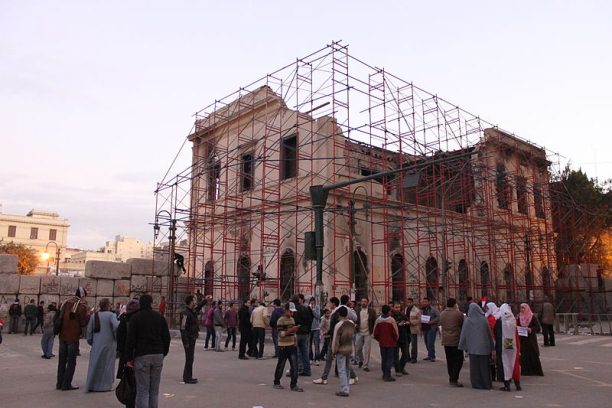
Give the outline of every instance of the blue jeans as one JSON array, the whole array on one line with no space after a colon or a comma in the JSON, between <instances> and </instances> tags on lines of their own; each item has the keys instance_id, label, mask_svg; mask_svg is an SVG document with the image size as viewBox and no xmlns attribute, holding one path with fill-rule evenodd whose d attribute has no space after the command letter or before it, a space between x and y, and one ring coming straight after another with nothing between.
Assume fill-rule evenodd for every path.
<instances>
[{"instance_id":1,"label":"blue jeans","mask_svg":"<svg viewBox=\"0 0 612 408\"><path fill-rule=\"evenodd\" d=\"M148 355L139 356L134 359L134 369L136 381L136 408L158 408L159 387L161 378L161 374L163 366L163 354L150 354Z\"/></svg>"},{"instance_id":2,"label":"blue jeans","mask_svg":"<svg viewBox=\"0 0 612 408\"><path fill-rule=\"evenodd\" d=\"M307 376L311 375L311 372L309 356L309 352L310 334L297 334L298 360L299 369L299 373Z\"/></svg>"},{"instance_id":3,"label":"blue jeans","mask_svg":"<svg viewBox=\"0 0 612 408\"><path fill-rule=\"evenodd\" d=\"M380 347L381 361L381 366L383 374L383 378L391 378L391 370L394 365L395 347Z\"/></svg>"},{"instance_id":4,"label":"blue jeans","mask_svg":"<svg viewBox=\"0 0 612 408\"><path fill-rule=\"evenodd\" d=\"M320 330L312 330L310 333L310 360L313 361L317 361L319 360L320 348Z\"/></svg>"},{"instance_id":5,"label":"blue jeans","mask_svg":"<svg viewBox=\"0 0 612 408\"><path fill-rule=\"evenodd\" d=\"M436 358L435 351L435 344L437 333L437 328L432 328L423 332L425 345L428 353L428 358L432 360Z\"/></svg>"},{"instance_id":6,"label":"blue jeans","mask_svg":"<svg viewBox=\"0 0 612 408\"><path fill-rule=\"evenodd\" d=\"M340 384L340 392L349 393L349 383L350 361L350 354L336 354L336 362Z\"/></svg>"},{"instance_id":7,"label":"blue jeans","mask_svg":"<svg viewBox=\"0 0 612 408\"><path fill-rule=\"evenodd\" d=\"M76 359L79 346L79 342L71 343L60 340L56 388L59 389L66 389L71 386L76 366Z\"/></svg>"},{"instance_id":8,"label":"blue jeans","mask_svg":"<svg viewBox=\"0 0 612 408\"><path fill-rule=\"evenodd\" d=\"M43 356L47 357L51 357L53 350L54 339L54 335L52 333L50 334L43 334L42 338L41 339L41 347L43 354Z\"/></svg>"}]
</instances>

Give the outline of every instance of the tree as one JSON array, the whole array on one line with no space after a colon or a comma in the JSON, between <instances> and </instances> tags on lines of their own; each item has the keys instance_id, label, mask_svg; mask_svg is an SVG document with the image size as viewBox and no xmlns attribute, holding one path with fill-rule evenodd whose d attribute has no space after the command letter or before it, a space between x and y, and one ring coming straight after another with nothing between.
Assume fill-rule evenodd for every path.
<instances>
[{"instance_id":1,"label":"tree","mask_svg":"<svg viewBox=\"0 0 612 408\"><path fill-rule=\"evenodd\" d=\"M28 275L32 274L35 270L39 263L39 258L36 251L22 244L11 242L6 243L0 243L0 253L9 254L13 254L18 256L18 274Z\"/></svg>"}]
</instances>

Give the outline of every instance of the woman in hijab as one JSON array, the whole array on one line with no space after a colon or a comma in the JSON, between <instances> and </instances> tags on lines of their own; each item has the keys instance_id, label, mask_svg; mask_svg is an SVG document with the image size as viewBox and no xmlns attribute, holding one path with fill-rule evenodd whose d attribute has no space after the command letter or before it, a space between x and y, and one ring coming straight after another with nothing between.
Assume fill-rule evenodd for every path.
<instances>
[{"instance_id":1,"label":"woman in hijab","mask_svg":"<svg viewBox=\"0 0 612 408\"><path fill-rule=\"evenodd\" d=\"M96 392L111 391L114 379L114 367L116 355L116 331L119 324L115 314L111 309L111 304L109 298L103 298L99 304L99 311L94 314L90 319L87 328L87 341L92 347L90 354L88 371L86 385L86 390L90 392Z\"/></svg>"},{"instance_id":2,"label":"woman in hijab","mask_svg":"<svg viewBox=\"0 0 612 408\"><path fill-rule=\"evenodd\" d=\"M499 308L492 301L486 304L485 311L486 309L485 315L493 337L494 339L496 338L495 331L496 322L497 322L500 316L499 313ZM496 366L496 359L491 358L490 363L490 369L492 381L502 381L502 377L496 374L500 371ZM497 360L502 357L497 353Z\"/></svg>"},{"instance_id":3,"label":"woman in hijab","mask_svg":"<svg viewBox=\"0 0 612 408\"><path fill-rule=\"evenodd\" d=\"M510 391L510 380L514 380L517 391L521 391L520 378L520 342L516 327L516 321L509 304L503 303L499 310L500 317L497 321L495 329L496 339L496 350L498 367L498 379L503 380L505 386L499 389L505 391Z\"/></svg>"},{"instance_id":4,"label":"woman in hijab","mask_svg":"<svg viewBox=\"0 0 612 408\"><path fill-rule=\"evenodd\" d=\"M529 305L523 302L520 306L520 312L517 319L517 325L526 329L526 336L519 331L520 339L520 347L521 351L520 355L521 375L526 376L533 375L544 376L539 356L539 351L536 334L540 329L540 325L537 318L533 313Z\"/></svg>"},{"instance_id":5,"label":"woman in hijab","mask_svg":"<svg viewBox=\"0 0 612 408\"><path fill-rule=\"evenodd\" d=\"M489 363L490 356L494 351L494 344L490 329L482 309L476 304L470 304L468 311L468 317L464 323L462 329L458 348L465 351L469 354L470 368L470 377L472 388L477 389L492 389L492 384Z\"/></svg>"}]
</instances>

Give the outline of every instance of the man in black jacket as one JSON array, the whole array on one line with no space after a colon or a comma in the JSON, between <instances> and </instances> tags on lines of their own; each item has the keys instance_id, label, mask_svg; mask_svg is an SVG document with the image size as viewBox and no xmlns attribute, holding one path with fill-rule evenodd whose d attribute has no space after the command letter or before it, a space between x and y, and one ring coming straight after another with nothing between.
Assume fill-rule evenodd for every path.
<instances>
[{"instance_id":1,"label":"man in black jacket","mask_svg":"<svg viewBox=\"0 0 612 408\"><path fill-rule=\"evenodd\" d=\"M164 357L168 354L170 343L170 335L166 320L157 312L151 309L152 299L151 295L142 295L139 300L140 310L130 320L126 342L127 366L134 369L137 389L136 394L136 407L143 407L158 408L159 387Z\"/></svg>"},{"instance_id":2,"label":"man in black jacket","mask_svg":"<svg viewBox=\"0 0 612 408\"><path fill-rule=\"evenodd\" d=\"M250 310L249 312L250 301L248 300L244 300L242 305L238 312L239 325L240 337L239 350L239 354L238 358L242 360L248 360L249 358L245 356L246 349L248 344L250 344L252 335L252 325L250 321Z\"/></svg>"},{"instance_id":3,"label":"man in black jacket","mask_svg":"<svg viewBox=\"0 0 612 408\"><path fill-rule=\"evenodd\" d=\"M181 313L181 325L180 327L181 337L185 352L185 362L183 374L183 381L187 384L195 384L198 382L197 378L193 378L192 369L194 359L195 347L196 341L199 335L199 327L197 315L206 302L206 300L202 300L196 305L194 296L190 295L185 298L186 309Z\"/></svg>"},{"instance_id":4,"label":"man in black jacket","mask_svg":"<svg viewBox=\"0 0 612 408\"><path fill-rule=\"evenodd\" d=\"M311 376L311 372L309 356L310 342L310 333L313 317L312 310L304 305L305 301L305 298L303 294L293 296L293 302L296 306L297 311L293 316L295 323L299 328L297 332L298 361L299 373L300 376Z\"/></svg>"}]
</instances>

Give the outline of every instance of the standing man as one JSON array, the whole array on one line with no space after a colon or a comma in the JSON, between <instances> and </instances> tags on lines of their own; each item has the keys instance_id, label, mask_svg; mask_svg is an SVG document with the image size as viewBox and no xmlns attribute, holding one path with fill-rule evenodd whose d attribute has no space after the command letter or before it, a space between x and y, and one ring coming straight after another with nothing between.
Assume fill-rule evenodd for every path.
<instances>
[{"instance_id":1,"label":"standing man","mask_svg":"<svg viewBox=\"0 0 612 408\"><path fill-rule=\"evenodd\" d=\"M225 322L223 312L223 304L222 300L217 302L217 307L214 311L213 316L213 321L215 333L216 342L215 347L215 352L220 352L224 351L221 347L223 333L225 329Z\"/></svg>"},{"instance_id":2,"label":"standing man","mask_svg":"<svg viewBox=\"0 0 612 408\"><path fill-rule=\"evenodd\" d=\"M28 303L24 309L24 313L26 321L25 322L24 335L28 335L28 326L30 331L30 335L32 335L35 328L35 323L37 319L38 311L37 307L35 304L35 300L31 299L29 305Z\"/></svg>"},{"instance_id":3,"label":"standing man","mask_svg":"<svg viewBox=\"0 0 612 408\"><path fill-rule=\"evenodd\" d=\"M195 384L198 382L197 378L193 378L192 372L192 368L194 360L195 347L196 341L199 336L199 326L197 316L205 302L203 299L196 307L195 299L194 296L190 295L185 298L186 307L181 316L181 323L180 327L181 337L185 353L185 362L183 374L183 381L187 384Z\"/></svg>"},{"instance_id":4,"label":"standing man","mask_svg":"<svg viewBox=\"0 0 612 408\"><path fill-rule=\"evenodd\" d=\"M44 309L44 301L40 301L37 308L37 320L32 332L36 332L36 328L41 327L41 333L43 333L44 317L45 314Z\"/></svg>"},{"instance_id":5,"label":"standing man","mask_svg":"<svg viewBox=\"0 0 612 408\"><path fill-rule=\"evenodd\" d=\"M407 316L402 311L401 305L399 301L395 301L393 304L392 316L396 322L398 329L398 336L397 345L394 351L394 365L396 376L400 377L403 375L407 375L408 373L405 369L407 362L410 361L409 350L409 322Z\"/></svg>"},{"instance_id":6,"label":"standing man","mask_svg":"<svg viewBox=\"0 0 612 408\"><path fill-rule=\"evenodd\" d=\"M9 329L9 334L15 333L14 334L18 333L19 320L22 314L22 308L18 297L16 297L14 303L10 306L9 311L10 320Z\"/></svg>"},{"instance_id":7,"label":"standing man","mask_svg":"<svg viewBox=\"0 0 612 408\"><path fill-rule=\"evenodd\" d=\"M299 371L299 375L304 376L311 376L311 370L309 356L310 333L313 315L311 310L304 305L304 295L301 294L294 296L293 301L296 305L297 312L294 315L295 324L299 326L297 333L298 361Z\"/></svg>"},{"instance_id":8,"label":"standing man","mask_svg":"<svg viewBox=\"0 0 612 408\"><path fill-rule=\"evenodd\" d=\"M279 347L279 340L277 326L277 322L279 318L285 314L285 309L282 308L280 299L277 298L273 300L274 309L271 315L270 320L271 334L275 352L274 353L274 358L278 357Z\"/></svg>"},{"instance_id":9,"label":"standing man","mask_svg":"<svg viewBox=\"0 0 612 408\"><path fill-rule=\"evenodd\" d=\"M420 332L421 324L421 312L419 308L415 305L412 298L408 298L407 301L405 314L409 321L409 326L408 341L410 348L410 362L413 364L417 363L418 343L418 336Z\"/></svg>"},{"instance_id":10,"label":"standing man","mask_svg":"<svg viewBox=\"0 0 612 408\"><path fill-rule=\"evenodd\" d=\"M252 326L250 320L250 313L249 311L250 301L246 298L238 312L239 328L241 336L239 346L239 353L238 358L242 360L248 360L249 358L245 356L245 353L248 345L250 344L252 335Z\"/></svg>"},{"instance_id":11,"label":"standing man","mask_svg":"<svg viewBox=\"0 0 612 408\"><path fill-rule=\"evenodd\" d=\"M236 350L235 349L236 343L236 333L238 325L238 317L236 309L235 311L234 303L230 301L229 306L224 315L224 320L227 331L227 336L225 344L225 350L227 350L231 338L232 341L232 351Z\"/></svg>"},{"instance_id":12,"label":"standing man","mask_svg":"<svg viewBox=\"0 0 612 408\"><path fill-rule=\"evenodd\" d=\"M263 359L264 348L265 340L265 330L269 323L269 318L267 314L267 310L263 301L252 310L250 319L252 326L252 334L254 338L253 344L255 344L254 348L256 353L255 357L259 360Z\"/></svg>"},{"instance_id":13,"label":"standing man","mask_svg":"<svg viewBox=\"0 0 612 408\"><path fill-rule=\"evenodd\" d=\"M285 314L277 319L276 326L278 330L278 360L274 376L274 389L281 389L285 388L280 383L283 373L286 361L289 360L290 368L290 374L291 380L290 385L291 391L300 392L304 390L297 386L298 376L298 367L296 341L295 335L299 327L295 325L295 322L292 316L297 310L294 302L288 302L285 306Z\"/></svg>"},{"instance_id":14,"label":"standing man","mask_svg":"<svg viewBox=\"0 0 612 408\"><path fill-rule=\"evenodd\" d=\"M542 305L541 320L542 329L545 347L551 346L555 346L555 339L554 328L553 326L555 317L554 306L549 302L549 298L546 296Z\"/></svg>"},{"instance_id":15,"label":"standing man","mask_svg":"<svg viewBox=\"0 0 612 408\"><path fill-rule=\"evenodd\" d=\"M458 349L462 326L464 321L464 314L459 310L457 302L453 297L447 300L446 308L440 313L440 323L442 330L442 345L444 346L450 385L456 387L464 387L458 380L460 372L464 361L463 351Z\"/></svg>"},{"instance_id":16,"label":"standing man","mask_svg":"<svg viewBox=\"0 0 612 408\"><path fill-rule=\"evenodd\" d=\"M343 397L349 397L349 383L350 361L350 357L353 352L353 335L355 331L355 326L353 322L348 319L348 308L340 308L338 311L339 320L334 329L332 344L332 352L336 357L336 362L338 369L338 374L340 382L340 388L336 395Z\"/></svg>"},{"instance_id":17,"label":"standing man","mask_svg":"<svg viewBox=\"0 0 612 408\"><path fill-rule=\"evenodd\" d=\"M372 336L377 316L375 310L371 307L368 297L361 298L360 306L356 309L357 321L356 328L357 332L356 347L356 355L359 368L363 367L366 372L370 371L369 366L370 355Z\"/></svg>"},{"instance_id":18,"label":"standing man","mask_svg":"<svg viewBox=\"0 0 612 408\"><path fill-rule=\"evenodd\" d=\"M141 296L139 300L140 310L130 318L126 344L127 366L134 369L136 381L136 408L158 408L159 387L164 357L168 354L170 343L170 334L165 318L158 313L152 310L152 297L146 294Z\"/></svg>"},{"instance_id":19,"label":"standing man","mask_svg":"<svg viewBox=\"0 0 612 408\"><path fill-rule=\"evenodd\" d=\"M436 359L435 348L435 343L439 321L439 311L430 303L430 299L427 297L423 299L423 303L421 321L422 322L421 327L423 333L425 345L427 349L428 356L423 359L434 363Z\"/></svg>"},{"instance_id":20,"label":"standing man","mask_svg":"<svg viewBox=\"0 0 612 408\"><path fill-rule=\"evenodd\" d=\"M394 359L394 351L399 337L399 333L397 325L394 319L390 315L391 309L389 305L383 305L382 310L382 314L377 320L375 324L373 336L379 343L381 358L381 366L383 374L383 381L390 382L397 380L391 376L391 368L393 367Z\"/></svg>"},{"instance_id":21,"label":"standing man","mask_svg":"<svg viewBox=\"0 0 612 408\"><path fill-rule=\"evenodd\" d=\"M73 379L76 366L76 359L79 349L79 340L89 321L87 302L85 300L87 293L83 287L79 287L76 291L75 296L65 301L60 308L58 319L62 319L62 326L59 335L59 353L56 389L66 391L79 389L71 384Z\"/></svg>"}]
</instances>

